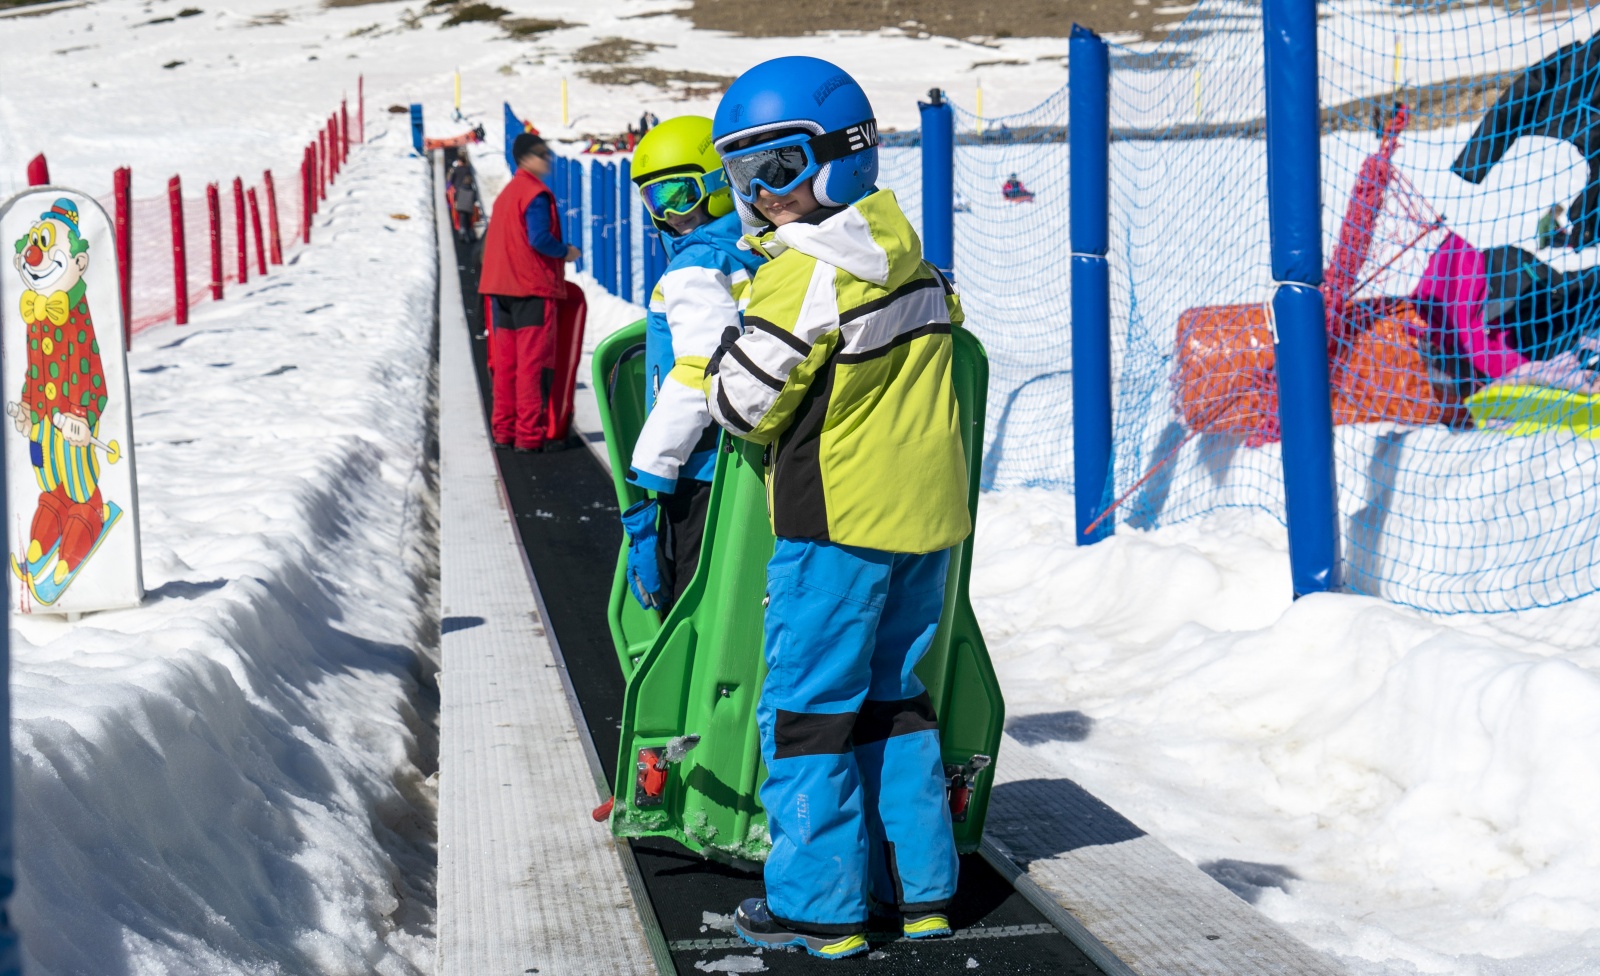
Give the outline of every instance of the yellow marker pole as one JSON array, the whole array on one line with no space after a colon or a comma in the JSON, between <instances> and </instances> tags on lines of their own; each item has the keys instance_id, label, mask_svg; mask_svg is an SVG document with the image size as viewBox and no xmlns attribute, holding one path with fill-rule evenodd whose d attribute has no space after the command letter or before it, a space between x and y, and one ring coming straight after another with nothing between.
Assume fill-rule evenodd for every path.
<instances>
[{"instance_id":1,"label":"yellow marker pole","mask_svg":"<svg viewBox=\"0 0 1600 976\"><path fill-rule=\"evenodd\" d=\"M981 136L983 132L983 121L984 117L983 98L983 90L980 82L977 86L976 91L976 131Z\"/></svg>"},{"instance_id":2,"label":"yellow marker pole","mask_svg":"<svg viewBox=\"0 0 1600 976\"><path fill-rule=\"evenodd\" d=\"M461 78L459 68L455 70L454 79L454 110L459 117L461 105Z\"/></svg>"},{"instance_id":3,"label":"yellow marker pole","mask_svg":"<svg viewBox=\"0 0 1600 976\"><path fill-rule=\"evenodd\" d=\"M1401 69L1402 47L1402 41L1397 32L1394 41L1394 88L1396 92L1400 91L1402 79Z\"/></svg>"},{"instance_id":4,"label":"yellow marker pole","mask_svg":"<svg viewBox=\"0 0 1600 976\"><path fill-rule=\"evenodd\" d=\"M1200 68L1196 67L1193 74L1194 102L1195 121L1198 123L1202 120L1203 114L1202 83L1202 78Z\"/></svg>"},{"instance_id":5,"label":"yellow marker pole","mask_svg":"<svg viewBox=\"0 0 1600 976\"><path fill-rule=\"evenodd\" d=\"M564 76L561 81L561 123L564 128L569 125L568 102L568 84L567 80Z\"/></svg>"}]
</instances>

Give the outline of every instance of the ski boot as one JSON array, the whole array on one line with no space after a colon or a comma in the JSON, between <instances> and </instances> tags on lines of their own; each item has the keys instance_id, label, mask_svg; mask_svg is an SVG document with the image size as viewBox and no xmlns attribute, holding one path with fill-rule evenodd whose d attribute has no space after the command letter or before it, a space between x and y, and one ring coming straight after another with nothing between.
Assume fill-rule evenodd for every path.
<instances>
[{"instance_id":1,"label":"ski boot","mask_svg":"<svg viewBox=\"0 0 1600 976\"><path fill-rule=\"evenodd\" d=\"M792 930L770 913L764 899L750 898L741 903L735 915L735 929L740 938L751 945L762 948L777 948L797 945L811 955L825 959L840 959L864 953L870 948L863 932L841 935L815 935Z\"/></svg>"}]
</instances>

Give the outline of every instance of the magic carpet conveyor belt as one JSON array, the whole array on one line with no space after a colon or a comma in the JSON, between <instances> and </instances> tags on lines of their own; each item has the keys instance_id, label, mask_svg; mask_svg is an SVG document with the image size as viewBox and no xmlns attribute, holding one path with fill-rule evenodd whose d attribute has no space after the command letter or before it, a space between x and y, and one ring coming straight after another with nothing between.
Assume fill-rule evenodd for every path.
<instances>
[{"instance_id":1,"label":"magic carpet conveyor belt","mask_svg":"<svg viewBox=\"0 0 1600 976\"><path fill-rule=\"evenodd\" d=\"M519 453L496 449L497 466L545 612L552 643L557 647L607 781L614 781L624 687L605 613L622 532L610 478L589 451L577 447L557 453ZM1103 971L978 854L962 856L959 891L949 913L957 934L951 939L904 941L896 932L869 935L872 953L836 964L815 960L798 951L765 951L759 957L767 972L815 974L828 965L843 966L851 972L937 976L937 974L1101 974ZM756 950L715 926L705 913L728 917L742 899L763 893L760 875L703 858L669 840L647 839L627 842L650 904L640 906L645 930L659 932L674 971L685 976L708 971L748 971L708 967L730 955L755 956ZM482 306L477 291L473 248L458 247L462 292L485 409L490 405Z\"/></svg>"}]
</instances>

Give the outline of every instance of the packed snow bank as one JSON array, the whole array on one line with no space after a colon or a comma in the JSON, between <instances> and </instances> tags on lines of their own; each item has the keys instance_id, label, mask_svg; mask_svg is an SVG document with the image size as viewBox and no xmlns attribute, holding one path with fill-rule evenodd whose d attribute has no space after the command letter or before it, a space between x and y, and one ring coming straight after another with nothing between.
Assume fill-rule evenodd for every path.
<instances>
[{"instance_id":1,"label":"packed snow bank","mask_svg":"<svg viewBox=\"0 0 1600 976\"><path fill-rule=\"evenodd\" d=\"M425 633L436 630L430 406L437 271L430 185L424 161L408 157L399 127L356 152L330 194L311 248L225 302L207 304L189 327L162 326L140 336L130 357L147 599L140 609L87 616L77 622L13 615L16 835L20 888L13 910L33 974L235 973L404 974L431 971L434 837L432 773L436 742Z\"/></svg>"},{"instance_id":2,"label":"packed snow bank","mask_svg":"<svg viewBox=\"0 0 1600 976\"><path fill-rule=\"evenodd\" d=\"M1021 490L985 494L980 511L972 595L1007 695L1013 744L1031 749L1307 941L1344 958L1357 973L1600 974L1600 838L1591 827L1600 781L1600 648L1600 599L1590 598L1539 613L1480 618L1437 618L1364 597L1322 594L1291 603L1285 530L1267 516L1228 513L1151 532L1125 531L1097 546L1074 549L1071 495Z\"/></svg>"}]
</instances>

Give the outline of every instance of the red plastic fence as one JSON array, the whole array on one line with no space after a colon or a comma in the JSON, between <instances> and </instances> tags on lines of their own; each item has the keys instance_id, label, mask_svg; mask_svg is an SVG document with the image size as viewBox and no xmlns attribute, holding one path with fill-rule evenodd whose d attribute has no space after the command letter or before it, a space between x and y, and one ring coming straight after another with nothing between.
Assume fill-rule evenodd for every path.
<instances>
[{"instance_id":1,"label":"red plastic fence","mask_svg":"<svg viewBox=\"0 0 1600 976\"><path fill-rule=\"evenodd\" d=\"M125 312L125 344L137 332L168 320L187 325L192 304L222 297L226 283L248 281L250 243L253 237L258 275L267 275L270 265L284 264L284 249L274 174L270 169L261 172L266 198L265 227L256 187L247 187L238 176L232 182L233 234L223 232L220 186L208 184L204 198L184 199L181 178L171 177L164 197L134 198L130 168L122 167L114 171L112 193L98 201L113 213L120 298ZM343 130L347 105L341 102L303 154L299 185L302 223L297 237L305 244L311 243L312 218L336 171L334 157L347 161L349 134ZM186 241L202 239L209 242L210 275L198 285L189 279ZM49 180L46 158L42 153L28 164L29 185L40 185ZM249 228L244 211L249 210Z\"/></svg>"}]
</instances>

